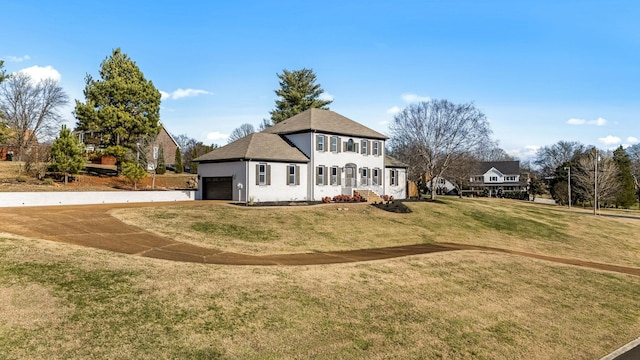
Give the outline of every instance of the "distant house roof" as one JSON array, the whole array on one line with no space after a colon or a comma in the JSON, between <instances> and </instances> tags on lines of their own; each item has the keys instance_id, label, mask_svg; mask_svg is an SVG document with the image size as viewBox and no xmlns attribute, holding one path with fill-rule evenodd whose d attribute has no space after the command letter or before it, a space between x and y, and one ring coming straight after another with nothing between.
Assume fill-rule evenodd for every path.
<instances>
[{"instance_id":1,"label":"distant house roof","mask_svg":"<svg viewBox=\"0 0 640 360\"><path fill-rule=\"evenodd\" d=\"M280 135L261 132L251 134L201 156L192 161L201 163L224 162L241 160L295 162L300 163L310 161L301 151L281 137Z\"/></svg>"},{"instance_id":2,"label":"distant house roof","mask_svg":"<svg viewBox=\"0 0 640 360\"><path fill-rule=\"evenodd\" d=\"M276 134L289 134L307 132L311 131L354 136L359 137L378 139L385 140L386 136L356 122L333 111L314 108L311 108L266 129L262 132Z\"/></svg>"},{"instance_id":3,"label":"distant house roof","mask_svg":"<svg viewBox=\"0 0 640 360\"><path fill-rule=\"evenodd\" d=\"M179 148L180 147L178 143L173 136L166 128L164 124L160 121L159 122L161 128L160 131L161 133L164 129L164 131L168 136L168 137L175 145L175 146Z\"/></svg>"},{"instance_id":4,"label":"distant house roof","mask_svg":"<svg viewBox=\"0 0 640 360\"><path fill-rule=\"evenodd\" d=\"M492 168L494 168L500 172L505 175L520 175L520 168L519 161L494 161L492 162L481 162L478 166L478 170L477 174L484 174Z\"/></svg>"},{"instance_id":5,"label":"distant house roof","mask_svg":"<svg viewBox=\"0 0 640 360\"><path fill-rule=\"evenodd\" d=\"M385 155L384 160L384 166L386 167L399 168L406 168L409 166L408 165L400 161L399 160L388 155Z\"/></svg>"}]
</instances>

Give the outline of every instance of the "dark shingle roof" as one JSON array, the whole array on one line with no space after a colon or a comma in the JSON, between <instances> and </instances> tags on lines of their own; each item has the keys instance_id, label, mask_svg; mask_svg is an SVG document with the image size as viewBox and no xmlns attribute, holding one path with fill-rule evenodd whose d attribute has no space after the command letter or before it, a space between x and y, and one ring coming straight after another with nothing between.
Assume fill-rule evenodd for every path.
<instances>
[{"instance_id":1,"label":"dark shingle roof","mask_svg":"<svg viewBox=\"0 0 640 360\"><path fill-rule=\"evenodd\" d=\"M306 132L311 131L353 136L384 140L388 137L339 114L329 110L312 108L305 111L283 121L263 131L264 133L283 134L288 134Z\"/></svg>"},{"instance_id":2,"label":"dark shingle roof","mask_svg":"<svg viewBox=\"0 0 640 360\"><path fill-rule=\"evenodd\" d=\"M308 162L309 160L301 151L278 135L266 133L254 133L214 150L195 159L193 161L201 163L216 162L223 162L241 160L256 160L290 162Z\"/></svg>"},{"instance_id":3,"label":"dark shingle roof","mask_svg":"<svg viewBox=\"0 0 640 360\"><path fill-rule=\"evenodd\" d=\"M484 174L492 168L495 168L503 174L508 175L516 175L520 174L520 168L519 161L494 161L492 162L481 162L479 165L478 175Z\"/></svg>"},{"instance_id":4,"label":"dark shingle roof","mask_svg":"<svg viewBox=\"0 0 640 360\"><path fill-rule=\"evenodd\" d=\"M399 168L406 168L409 166L408 165L400 161L399 160L388 155L384 155L384 166L386 167Z\"/></svg>"}]
</instances>

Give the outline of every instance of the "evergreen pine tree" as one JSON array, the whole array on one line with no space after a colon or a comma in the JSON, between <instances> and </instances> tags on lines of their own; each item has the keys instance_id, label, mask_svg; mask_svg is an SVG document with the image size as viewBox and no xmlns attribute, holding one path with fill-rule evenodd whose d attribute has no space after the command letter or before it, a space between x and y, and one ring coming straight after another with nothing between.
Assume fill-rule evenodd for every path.
<instances>
[{"instance_id":1,"label":"evergreen pine tree","mask_svg":"<svg viewBox=\"0 0 640 360\"><path fill-rule=\"evenodd\" d=\"M615 150L613 154L613 158L618 168L619 172L618 176L620 184L620 189L616 195L616 205L624 208L628 208L634 204L636 200L635 191L635 184L632 172L631 161L626 151L621 146Z\"/></svg>"},{"instance_id":2,"label":"evergreen pine tree","mask_svg":"<svg viewBox=\"0 0 640 360\"><path fill-rule=\"evenodd\" d=\"M162 147L160 147L159 150L157 162L156 173L161 175L166 173L166 166L164 156L164 152Z\"/></svg>"},{"instance_id":3,"label":"evergreen pine tree","mask_svg":"<svg viewBox=\"0 0 640 360\"><path fill-rule=\"evenodd\" d=\"M191 162L191 173L196 174L197 174L198 170L198 163L196 162ZM194 159L198 157L199 156L196 147L194 147L192 153L192 157L190 158Z\"/></svg>"},{"instance_id":4,"label":"evergreen pine tree","mask_svg":"<svg viewBox=\"0 0 640 360\"><path fill-rule=\"evenodd\" d=\"M316 84L316 74L310 69L302 68L304 69L291 71L283 70L283 74L276 74L280 80L280 89L274 91L278 97L276 101L276 108L270 112L272 124L276 124L295 115L311 108L329 109L327 106L333 101L320 98L324 92L320 84ZM262 124L265 126L269 124Z\"/></svg>"},{"instance_id":5,"label":"evergreen pine tree","mask_svg":"<svg viewBox=\"0 0 640 360\"><path fill-rule=\"evenodd\" d=\"M123 164L123 168L122 172L125 177L131 181L134 187L134 190L137 190L137 182L147 176L147 174L143 167L139 164L131 162L126 162Z\"/></svg>"},{"instance_id":6,"label":"evergreen pine tree","mask_svg":"<svg viewBox=\"0 0 640 360\"><path fill-rule=\"evenodd\" d=\"M72 135L70 130L63 125L59 135L53 142L51 146L51 153L53 160L52 165L55 170L56 171L64 173L64 181L67 185L69 174L77 174L85 165L85 160L83 156L83 150L76 137Z\"/></svg>"},{"instance_id":7,"label":"evergreen pine tree","mask_svg":"<svg viewBox=\"0 0 640 360\"><path fill-rule=\"evenodd\" d=\"M175 173L179 174L183 172L182 156L181 155L180 149L178 148L175 153Z\"/></svg>"},{"instance_id":8,"label":"evergreen pine tree","mask_svg":"<svg viewBox=\"0 0 640 360\"><path fill-rule=\"evenodd\" d=\"M93 131L101 133L100 139L102 147L110 147L117 158L118 171L121 171L121 164L127 151L135 152L141 139L154 138L160 130L159 117L161 95L152 82L147 80L134 61L118 49L113 50L111 55L102 62L100 72L100 80L95 80L88 74L85 80L86 84L84 90L85 102L76 101L74 113L77 119L77 129L85 131Z\"/></svg>"}]
</instances>

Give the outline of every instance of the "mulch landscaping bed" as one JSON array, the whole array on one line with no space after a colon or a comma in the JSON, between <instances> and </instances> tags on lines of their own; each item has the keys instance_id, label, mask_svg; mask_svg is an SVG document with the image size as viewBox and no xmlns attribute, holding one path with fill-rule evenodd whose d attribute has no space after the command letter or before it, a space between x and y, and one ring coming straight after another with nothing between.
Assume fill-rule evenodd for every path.
<instances>
[{"instance_id":1,"label":"mulch landscaping bed","mask_svg":"<svg viewBox=\"0 0 640 360\"><path fill-rule=\"evenodd\" d=\"M413 211L402 202L398 201L394 201L392 202L386 202L372 203L371 205L385 211L397 213L410 213Z\"/></svg>"}]
</instances>

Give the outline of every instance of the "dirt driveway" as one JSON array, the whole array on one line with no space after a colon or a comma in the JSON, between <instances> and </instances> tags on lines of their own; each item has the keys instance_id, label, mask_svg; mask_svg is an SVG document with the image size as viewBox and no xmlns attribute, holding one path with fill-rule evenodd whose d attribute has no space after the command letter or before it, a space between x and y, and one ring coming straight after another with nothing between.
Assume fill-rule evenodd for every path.
<instances>
[{"instance_id":1,"label":"dirt driveway","mask_svg":"<svg viewBox=\"0 0 640 360\"><path fill-rule=\"evenodd\" d=\"M140 229L123 223L109 215L109 211L116 208L162 206L162 203L139 204L116 204L69 206L5 208L0 208L0 232L9 233L29 237L79 245L146 257L178 261L217 264L240 265L311 265L367 261L438 252L468 250L504 253L571 265L640 276L640 269L561 258L501 249L448 243L434 244L422 244L375 249L316 253L265 255L259 256L227 252L195 246L146 232ZM200 205L196 202L180 203L181 206Z\"/></svg>"}]
</instances>

